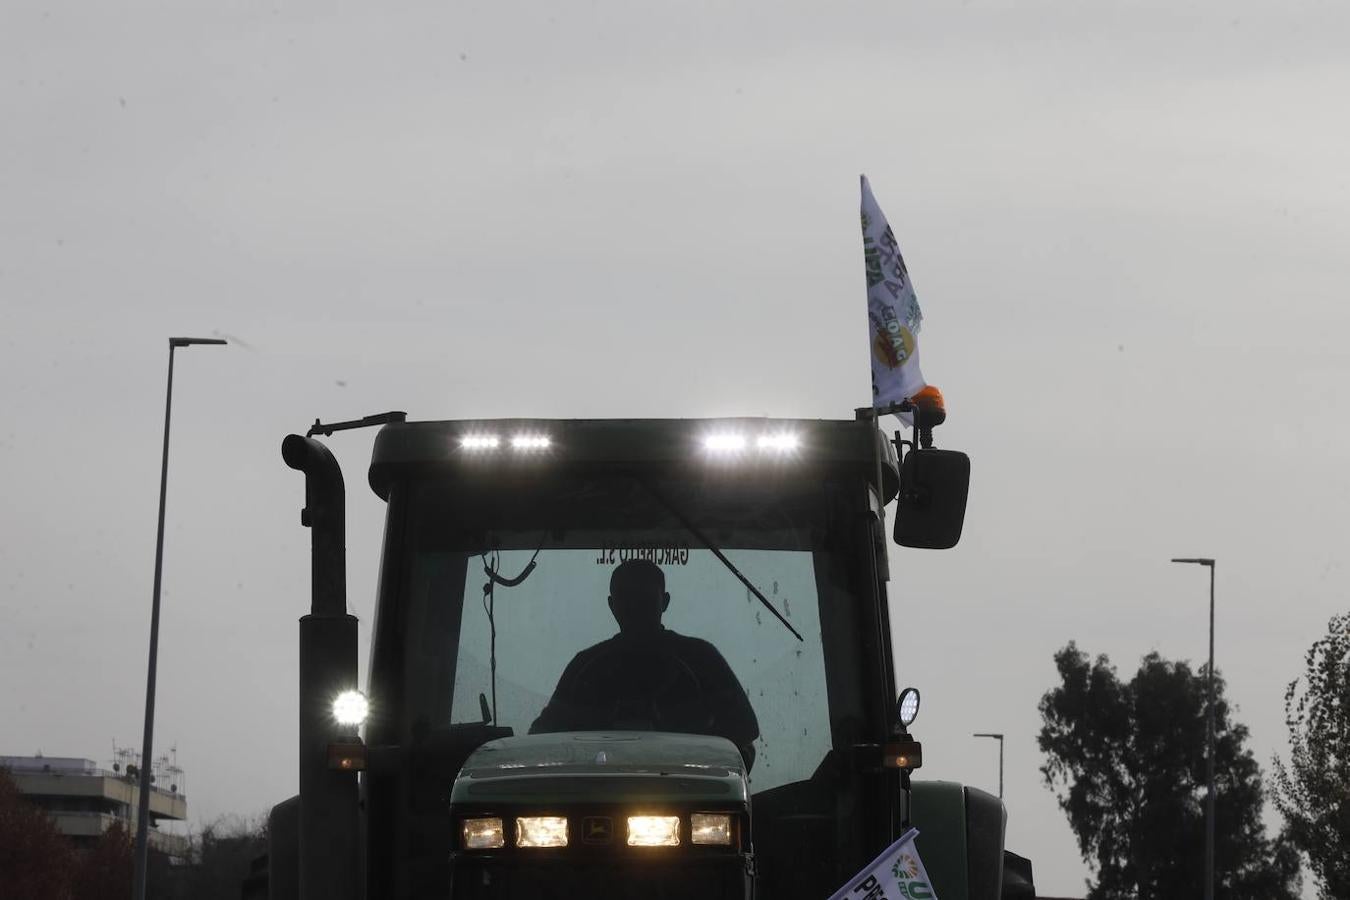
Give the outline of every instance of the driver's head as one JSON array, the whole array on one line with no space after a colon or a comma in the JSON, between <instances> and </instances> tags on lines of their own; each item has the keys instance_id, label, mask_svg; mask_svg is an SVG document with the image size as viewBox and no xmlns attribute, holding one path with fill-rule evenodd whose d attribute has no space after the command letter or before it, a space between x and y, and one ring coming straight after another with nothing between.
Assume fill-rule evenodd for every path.
<instances>
[{"instance_id":1,"label":"driver's head","mask_svg":"<svg viewBox=\"0 0 1350 900\"><path fill-rule=\"evenodd\" d=\"M665 581L663 572L656 564L647 560L626 560L616 567L611 577L608 604L623 634L638 635L659 631L661 617L669 603L670 597L665 591Z\"/></svg>"}]
</instances>

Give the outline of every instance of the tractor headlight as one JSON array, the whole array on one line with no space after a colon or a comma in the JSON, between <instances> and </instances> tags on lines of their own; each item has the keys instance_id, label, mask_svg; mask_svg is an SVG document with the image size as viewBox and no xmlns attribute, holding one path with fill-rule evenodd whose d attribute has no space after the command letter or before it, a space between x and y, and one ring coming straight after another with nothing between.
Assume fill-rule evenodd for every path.
<instances>
[{"instance_id":1,"label":"tractor headlight","mask_svg":"<svg viewBox=\"0 0 1350 900\"><path fill-rule=\"evenodd\" d=\"M502 819L497 817L483 817L463 820L461 828L464 847L468 849L496 849L504 846L504 831Z\"/></svg>"},{"instance_id":2,"label":"tractor headlight","mask_svg":"<svg viewBox=\"0 0 1350 900\"><path fill-rule=\"evenodd\" d=\"M563 817L543 816L545 817L517 817L517 846L534 848L563 847L568 846L568 821Z\"/></svg>"},{"instance_id":3,"label":"tractor headlight","mask_svg":"<svg viewBox=\"0 0 1350 900\"><path fill-rule=\"evenodd\" d=\"M691 840L694 845L730 845L732 841L732 834L731 815L725 814L693 813L691 817Z\"/></svg>"},{"instance_id":4,"label":"tractor headlight","mask_svg":"<svg viewBox=\"0 0 1350 900\"><path fill-rule=\"evenodd\" d=\"M679 846L679 816L630 816L627 821L628 827L627 846Z\"/></svg>"}]
</instances>

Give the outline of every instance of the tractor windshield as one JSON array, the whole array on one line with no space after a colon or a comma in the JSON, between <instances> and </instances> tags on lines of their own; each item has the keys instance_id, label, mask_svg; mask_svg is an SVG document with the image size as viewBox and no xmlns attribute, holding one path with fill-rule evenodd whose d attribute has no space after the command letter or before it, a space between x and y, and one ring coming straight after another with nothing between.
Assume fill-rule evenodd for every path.
<instances>
[{"instance_id":1,"label":"tractor windshield","mask_svg":"<svg viewBox=\"0 0 1350 900\"><path fill-rule=\"evenodd\" d=\"M805 777L819 764L830 743L813 562L807 551L731 551L738 568L764 587L806 639L799 643L709 552L678 544L664 547L607 547L540 551L535 571L516 588L496 587L490 606L466 602L461 617L452 704L454 718L481 718L479 695L492 698L492 627L495 621L497 724L512 727L515 732L620 728L710 732L727 737L739 746L754 746L752 776L757 787ZM664 575L664 591L670 598L655 639L639 639L622 632L610 607L611 579L617 565L631 559L668 561L651 569ZM463 591L466 597L483 597L484 570L475 565L467 570ZM502 571L514 574L524 567L532 551L502 552Z\"/></svg>"},{"instance_id":2,"label":"tractor windshield","mask_svg":"<svg viewBox=\"0 0 1350 900\"><path fill-rule=\"evenodd\" d=\"M402 721L414 731L487 721L524 732L631 728L723 734L743 749L755 792L810 779L835 744L834 731L860 701L849 660L856 654L853 607L838 560L827 550L839 505L828 482L766 485L725 479L647 481L608 473L585 478L413 484L390 502L407 505L398 622L380 625L402 650ZM795 636L697 536L714 544L802 637Z\"/></svg>"}]
</instances>

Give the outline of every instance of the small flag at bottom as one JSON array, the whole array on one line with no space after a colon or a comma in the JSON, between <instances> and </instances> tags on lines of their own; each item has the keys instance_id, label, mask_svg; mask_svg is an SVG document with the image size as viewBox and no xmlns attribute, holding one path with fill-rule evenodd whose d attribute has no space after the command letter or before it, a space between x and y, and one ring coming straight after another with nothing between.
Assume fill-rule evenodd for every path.
<instances>
[{"instance_id":1,"label":"small flag at bottom","mask_svg":"<svg viewBox=\"0 0 1350 900\"><path fill-rule=\"evenodd\" d=\"M829 900L936 900L936 896L914 843L919 831L911 827L906 833L832 896Z\"/></svg>"}]
</instances>

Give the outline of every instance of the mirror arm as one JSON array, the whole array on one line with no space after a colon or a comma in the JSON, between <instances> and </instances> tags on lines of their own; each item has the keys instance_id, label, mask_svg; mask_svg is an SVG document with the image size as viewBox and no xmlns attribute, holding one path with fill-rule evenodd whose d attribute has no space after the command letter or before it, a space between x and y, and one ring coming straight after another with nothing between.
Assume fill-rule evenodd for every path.
<instances>
[{"instance_id":1,"label":"mirror arm","mask_svg":"<svg viewBox=\"0 0 1350 900\"><path fill-rule=\"evenodd\" d=\"M918 449L914 441L904 439L900 430L896 430L893 434L892 442L897 454L897 469L902 462L906 453L905 447L911 450Z\"/></svg>"},{"instance_id":2,"label":"mirror arm","mask_svg":"<svg viewBox=\"0 0 1350 900\"><path fill-rule=\"evenodd\" d=\"M945 415L939 415L935 421L927 421L930 417L926 407L916 405L909 398L893 404L884 411L892 414L913 413L912 430L912 440L904 441L900 436L901 432L897 431L894 442L900 462L903 458L902 446L907 446L911 449L930 449L933 445L933 427L945 420ZM878 418L883 411L877 410Z\"/></svg>"},{"instance_id":3,"label":"mirror arm","mask_svg":"<svg viewBox=\"0 0 1350 900\"><path fill-rule=\"evenodd\" d=\"M917 405L908 398L893 404L885 411L894 414L909 412L913 414L912 428L913 432L913 440L906 442L899 441L898 433L896 447L899 453L901 443L905 443L912 449L931 449L933 445L933 428L945 421L945 412L940 408L934 410L926 406ZM878 417L882 411L878 411Z\"/></svg>"},{"instance_id":4,"label":"mirror arm","mask_svg":"<svg viewBox=\"0 0 1350 900\"><path fill-rule=\"evenodd\" d=\"M931 449L933 445L933 437L932 428L942 420L935 422L928 421L929 417L928 411L923 407L913 407L913 424L914 440L910 446L916 445L923 449Z\"/></svg>"}]
</instances>

